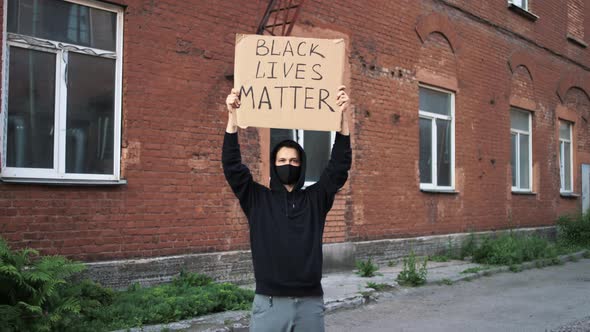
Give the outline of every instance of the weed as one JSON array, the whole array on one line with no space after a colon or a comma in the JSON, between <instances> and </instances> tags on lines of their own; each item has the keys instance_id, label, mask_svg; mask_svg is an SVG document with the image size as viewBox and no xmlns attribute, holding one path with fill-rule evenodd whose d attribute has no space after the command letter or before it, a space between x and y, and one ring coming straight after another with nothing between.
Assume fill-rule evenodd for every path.
<instances>
[{"instance_id":1,"label":"weed","mask_svg":"<svg viewBox=\"0 0 590 332\"><path fill-rule=\"evenodd\" d=\"M362 296L366 299L368 300L368 298L369 300L372 294L372 292L368 291L362 291L360 292L361 296Z\"/></svg>"},{"instance_id":2,"label":"weed","mask_svg":"<svg viewBox=\"0 0 590 332\"><path fill-rule=\"evenodd\" d=\"M519 264L526 261L530 261L542 258L549 258L557 256L557 251L554 245L550 243L546 240L537 236L520 236L512 234L506 234L494 239L486 237L480 246L475 249L473 255L474 262L496 265L510 265Z\"/></svg>"},{"instance_id":3,"label":"weed","mask_svg":"<svg viewBox=\"0 0 590 332\"><path fill-rule=\"evenodd\" d=\"M387 267L393 267L397 265L397 262L396 262L392 260L390 260L387 265L389 266Z\"/></svg>"},{"instance_id":4,"label":"weed","mask_svg":"<svg viewBox=\"0 0 590 332\"><path fill-rule=\"evenodd\" d=\"M422 266L418 267L415 255L413 251L411 251L409 256L403 259L403 269L398 275L396 279L400 285L418 286L422 285L426 283L427 271L426 265L427 267L428 258L425 259Z\"/></svg>"},{"instance_id":5,"label":"weed","mask_svg":"<svg viewBox=\"0 0 590 332\"><path fill-rule=\"evenodd\" d=\"M569 261L573 262L577 262L579 261L579 257L575 256L576 255L572 255L570 256L569 257Z\"/></svg>"},{"instance_id":6,"label":"weed","mask_svg":"<svg viewBox=\"0 0 590 332\"><path fill-rule=\"evenodd\" d=\"M482 274L482 275L487 277L492 275L492 272L490 271L484 271Z\"/></svg>"},{"instance_id":7,"label":"weed","mask_svg":"<svg viewBox=\"0 0 590 332\"><path fill-rule=\"evenodd\" d=\"M444 255L434 255L429 257L429 261L438 262L448 262L450 260L448 256Z\"/></svg>"},{"instance_id":8,"label":"weed","mask_svg":"<svg viewBox=\"0 0 590 332\"><path fill-rule=\"evenodd\" d=\"M587 250L583 252L582 257L586 259L589 259L590 257L590 251L588 250Z\"/></svg>"},{"instance_id":9,"label":"weed","mask_svg":"<svg viewBox=\"0 0 590 332\"><path fill-rule=\"evenodd\" d=\"M440 285L452 285L453 283L453 281L452 280L448 278L445 278L441 280L437 283Z\"/></svg>"},{"instance_id":10,"label":"weed","mask_svg":"<svg viewBox=\"0 0 590 332\"><path fill-rule=\"evenodd\" d=\"M520 272L524 269L519 265L510 265L509 268L510 271L515 273Z\"/></svg>"},{"instance_id":11,"label":"weed","mask_svg":"<svg viewBox=\"0 0 590 332\"><path fill-rule=\"evenodd\" d=\"M370 258L366 261L357 261L356 265L357 269L357 274L362 277L372 277L376 275L376 273L375 273L379 268L377 265L373 264Z\"/></svg>"},{"instance_id":12,"label":"weed","mask_svg":"<svg viewBox=\"0 0 590 332\"><path fill-rule=\"evenodd\" d=\"M370 288L371 288L377 291L384 291L392 288L393 287L389 285L384 283L367 282L367 287Z\"/></svg>"},{"instance_id":13,"label":"weed","mask_svg":"<svg viewBox=\"0 0 590 332\"><path fill-rule=\"evenodd\" d=\"M570 244L583 246L587 247L590 246L590 212L585 214L568 215L559 217L557 221L558 233L559 239L564 242Z\"/></svg>"},{"instance_id":14,"label":"weed","mask_svg":"<svg viewBox=\"0 0 590 332\"><path fill-rule=\"evenodd\" d=\"M476 266L478 267L472 267L464 270L460 272L462 274L477 273L483 270L484 270L484 268L480 266Z\"/></svg>"},{"instance_id":15,"label":"weed","mask_svg":"<svg viewBox=\"0 0 590 332\"><path fill-rule=\"evenodd\" d=\"M461 246L459 258L462 259L469 256L473 256L475 251L477 248L477 242L474 234L472 233L471 233L466 241L465 240Z\"/></svg>"}]
</instances>

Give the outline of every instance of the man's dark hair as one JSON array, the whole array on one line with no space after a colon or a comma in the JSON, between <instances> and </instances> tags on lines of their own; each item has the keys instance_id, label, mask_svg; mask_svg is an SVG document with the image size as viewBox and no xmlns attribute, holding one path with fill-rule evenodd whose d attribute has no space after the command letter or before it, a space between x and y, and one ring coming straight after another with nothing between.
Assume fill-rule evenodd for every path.
<instances>
[{"instance_id":1,"label":"man's dark hair","mask_svg":"<svg viewBox=\"0 0 590 332\"><path fill-rule=\"evenodd\" d=\"M276 162L276 156L278 155L278 151L282 148L284 147L291 148L297 151L298 158L301 159L300 150L299 152L300 146L297 142L296 142L292 140L285 140L277 144L274 150L276 153L274 157L274 162Z\"/></svg>"}]
</instances>

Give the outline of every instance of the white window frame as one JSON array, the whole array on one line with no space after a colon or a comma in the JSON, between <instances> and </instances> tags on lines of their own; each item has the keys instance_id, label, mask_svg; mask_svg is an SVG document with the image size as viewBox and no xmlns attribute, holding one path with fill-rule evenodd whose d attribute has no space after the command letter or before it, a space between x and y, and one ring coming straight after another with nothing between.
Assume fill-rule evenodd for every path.
<instances>
[{"instance_id":1,"label":"white window frame","mask_svg":"<svg viewBox=\"0 0 590 332\"><path fill-rule=\"evenodd\" d=\"M419 89L423 88L445 93L450 95L450 116L443 115L429 112L419 109L419 119L426 119L431 120L431 148L431 161L432 159L431 175L432 183L424 183L420 182L420 189L427 190L454 191L455 187L455 92L423 84L419 84ZM437 156L437 132L436 119L450 120L451 124L451 163L450 186L438 186L437 170L438 163Z\"/></svg>"},{"instance_id":2,"label":"white window frame","mask_svg":"<svg viewBox=\"0 0 590 332\"><path fill-rule=\"evenodd\" d=\"M521 8L527 11L528 11L528 0L508 0L508 3Z\"/></svg>"},{"instance_id":3,"label":"white window frame","mask_svg":"<svg viewBox=\"0 0 590 332\"><path fill-rule=\"evenodd\" d=\"M7 11L8 1L4 1L3 45L2 96L2 111L0 115L0 133L1 165L0 176L4 179L29 182L44 182L48 181L67 182L85 181L108 182L120 180L121 128L121 112L123 49L123 8L106 3L90 0L61 0L64 1L116 13L116 47L115 51L104 50L63 42L44 39L32 36L9 33L7 29ZM115 59L115 71L113 161L113 174L92 174L66 173L65 167L66 153L66 137L65 133L67 108L66 63L69 52ZM6 167L7 143L5 138L7 134L8 90L9 57L10 47L16 47L52 53L56 54L55 98L54 151L53 168L32 168Z\"/></svg>"},{"instance_id":4,"label":"white window frame","mask_svg":"<svg viewBox=\"0 0 590 332\"><path fill-rule=\"evenodd\" d=\"M300 145L302 146L305 151L304 132L306 130L298 129L294 129L292 130L294 141L295 141ZM329 150L331 155L332 148L335 141L335 131L331 131L330 134L330 146ZM308 187L316 183L315 181L305 181L304 183L304 187ZM306 164L309 165L309 159Z\"/></svg>"},{"instance_id":5,"label":"white window frame","mask_svg":"<svg viewBox=\"0 0 590 332\"><path fill-rule=\"evenodd\" d=\"M573 150L573 123L568 121L563 120L559 120L559 127L563 123L567 125L569 130L569 134L570 140L562 139L559 133L559 146L560 152L559 156L560 176L560 193L573 193L574 189L573 185L574 183L573 174ZM570 143L570 156L569 160L570 164L570 190L565 190L565 175L564 171L565 167L564 161L562 157L565 155L565 143ZM560 130L557 132L560 133Z\"/></svg>"},{"instance_id":6,"label":"white window frame","mask_svg":"<svg viewBox=\"0 0 590 332\"><path fill-rule=\"evenodd\" d=\"M532 125L532 112L525 110L519 109L511 106L510 112L517 112L526 113L528 117L528 126L529 130L525 131L512 128L512 124L510 124L510 130L511 136L516 133L516 155L515 166L516 186L512 186L512 192L532 192L533 185L532 148L533 144ZM529 169L529 188L522 188L520 185L520 140L522 134L528 135L529 139L529 146L528 157L529 165L527 165ZM512 179L510 179L510 180L512 184Z\"/></svg>"}]
</instances>

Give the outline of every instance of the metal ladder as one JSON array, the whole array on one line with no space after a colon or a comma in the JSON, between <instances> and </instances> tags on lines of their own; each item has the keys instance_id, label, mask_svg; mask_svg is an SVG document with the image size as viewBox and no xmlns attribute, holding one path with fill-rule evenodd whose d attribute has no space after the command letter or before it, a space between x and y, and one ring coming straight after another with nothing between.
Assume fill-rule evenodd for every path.
<instances>
[{"instance_id":1,"label":"metal ladder","mask_svg":"<svg viewBox=\"0 0 590 332\"><path fill-rule=\"evenodd\" d=\"M270 0L265 13L261 20L257 29L256 34L261 34L259 35L268 34L274 36L289 36L298 17L302 6L305 0Z\"/></svg>"}]
</instances>

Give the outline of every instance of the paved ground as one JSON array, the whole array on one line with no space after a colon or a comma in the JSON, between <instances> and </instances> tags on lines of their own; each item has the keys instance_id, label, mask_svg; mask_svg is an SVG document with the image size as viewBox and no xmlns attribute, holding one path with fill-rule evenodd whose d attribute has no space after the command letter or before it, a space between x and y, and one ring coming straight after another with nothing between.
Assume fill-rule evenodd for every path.
<instances>
[{"instance_id":1,"label":"paved ground","mask_svg":"<svg viewBox=\"0 0 590 332\"><path fill-rule=\"evenodd\" d=\"M322 281L327 314L326 321L327 331L542 331L575 332L590 331L590 259L582 259L582 252L560 257L562 261L568 261L573 257L581 260L577 262L568 262L564 265L536 269L537 262L524 263L520 267L526 270L519 273L508 272L508 267L496 267L475 273L464 273L465 269L481 266L467 261L428 262L428 285L417 288L400 287L395 280L402 268L401 264L391 267L381 267L379 275L371 278L361 278L352 271L324 275ZM207 331L248 331L250 313L246 311L233 311L204 316L170 324L148 326L126 330L131 332L180 331L190 332ZM367 287L368 282L388 285L388 291L377 292ZM453 284L438 286L442 282ZM464 280L478 278L472 281ZM248 285L244 288L254 288Z\"/></svg>"},{"instance_id":2,"label":"paved ground","mask_svg":"<svg viewBox=\"0 0 590 332\"><path fill-rule=\"evenodd\" d=\"M382 296L374 302L353 310L342 310L326 316L327 331L518 331L590 331L590 260L586 259L575 263L571 262L564 265L528 270L518 273L503 273L477 279L470 282L461 282L448 286L430 285L414 289L403 288L387 296Z\"/></svg>"}]
</instances>

